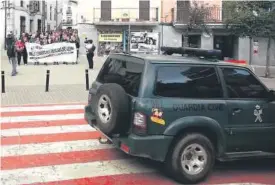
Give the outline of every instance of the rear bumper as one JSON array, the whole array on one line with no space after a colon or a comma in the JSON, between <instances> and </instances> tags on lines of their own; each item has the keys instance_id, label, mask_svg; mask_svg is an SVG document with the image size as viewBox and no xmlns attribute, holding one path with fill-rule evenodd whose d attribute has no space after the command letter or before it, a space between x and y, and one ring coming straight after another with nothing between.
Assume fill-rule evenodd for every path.
<instances>
[{"instance_id":1,"label":"rear bumper","mask_svg":"<svg viewBox=\"0 0 275 185\"><path fill-rule=\"evenodd\" d=\"M146 136L140 136L133 134L129 134L128 136L118 137L112 137L112 138L102 133L104 135L110 140L112 141L115 146L123 151L129 155L141 157L148 158L158 161L164 161L170 145L173 139L173 136L156 135ZM102 132L98 129L97 129L95 120L95 116L91 107L91 105L87 105L86 107L85 105L85 119L89 125L95 128L100 132Z\"/></svg>"},{"instance_id":2,"label":"rear bumper","mask_svg":"<svg viewBox=\"0 0 275 185\"><path fill-rule=\"evenodd\" d=\"M153 135L155 136L140 136L133 134L128 135L128 137L118 138L114 138L113 141L114 145L130 155L135 156L141 157L148 158L158 161L164 161L170 145L172 141L173 137L171 136ZM127 148L127 151L125 151L125 148Z\"/></svg>"}]
</instances>

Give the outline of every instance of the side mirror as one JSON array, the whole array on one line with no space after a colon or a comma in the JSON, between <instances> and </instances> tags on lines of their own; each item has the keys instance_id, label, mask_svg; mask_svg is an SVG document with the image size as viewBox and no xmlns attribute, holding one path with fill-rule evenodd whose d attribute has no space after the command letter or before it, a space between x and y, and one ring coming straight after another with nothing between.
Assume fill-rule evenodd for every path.
<instances>
[{"instance_id":1,"label":"side mirror","mask_svg":"<svg viewBox=\"0 0 275 185\"><path fill-rule=\"evenodd\" d=\"M274 90L270 90L268 93L268 100L271 101L275 101L275 91Z\"/></svg>"}]
</instances>

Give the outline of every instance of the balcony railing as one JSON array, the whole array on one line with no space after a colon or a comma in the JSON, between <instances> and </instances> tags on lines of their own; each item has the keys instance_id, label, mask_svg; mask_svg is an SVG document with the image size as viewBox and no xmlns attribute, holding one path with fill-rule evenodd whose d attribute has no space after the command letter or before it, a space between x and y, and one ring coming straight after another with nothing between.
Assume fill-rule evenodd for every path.
<instances>
[{"instance_id":1,"label":"balcony railing","mask_svg":"<svg viewBox=\"0 0 275 185\"><path fill-rule=\"evenodd\" d=\"M69 0L69 4L70 3L78 4L78 1L76 0Z\"/></svg>"},{"instance_id":2,"label":"balcony railing","mask_svg":"<svg viewBox=\"0 0 275 185\"><path fill-rule=\"evenodd\" d=\"M210 7L207 7L205 12L207 12L204 16L204 22L208 24L221 23L223 22L223 19L222 8L218 6L214 6ZM186 8L183 8L179 9L175 8L174 17L174 22L178 24L188 24L190 13L190 9Z\"/></svg>"},{"instance_id":3,"label":"balcony railing","mask_svg":"<svg viewBox=\"0 0 275 185\"><path fill-rule=\"evenodd\" d=\"M70 26L73 25L73 21L69 19L70 20L63 20L62 23L64 25Z\"/></svg>"},{"instance_id":4,"label":"balcony railing","mask_svg":"<svg viewBox=\"0 0 275 185\"><path fill-rule=\"evenodd\" d=\"M157 8L142 9L136 8L114 8L108 9L94 8L93 19L94 23L105 22L154 22L158 22L160 19L159 9Z\"/></svg>"}]
</instances>

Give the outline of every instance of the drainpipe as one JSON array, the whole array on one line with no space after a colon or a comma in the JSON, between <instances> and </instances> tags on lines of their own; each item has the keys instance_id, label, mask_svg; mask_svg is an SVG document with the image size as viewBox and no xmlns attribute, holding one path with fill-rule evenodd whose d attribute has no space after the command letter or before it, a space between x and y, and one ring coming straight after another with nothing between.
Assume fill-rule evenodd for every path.
<instances>
[{"instance_id":1,"label":"drainpipe","mask_svg":"<svg viewBox=\"0 0 275 185\"><path fill-rule=\"evenodd\" d=\"M56 0L56 12L55 10L56 18L56 29L57 31L58 23L58 1Z\"/></svg>"},{"instance_id":2,"label":"drainpipe","mask_svg":"<svg viewBox=\"0 0 275 185\"><path fill-rule=\"evenodd\" d=\"M126 31L124 28L123 33L123 50L125 53L127 48L126 47Z\"/></svg>"},{"instance_id":3,"label":"drainpipe","mask_svg":"<svg viewBox=\"0 0 275 185\"><path fill-rule=\"evenodd\" d=\"M7 1L3 1L5 13L5 28L4 35L5 33L4 38L4 47L6 51L6 41L7 27Z\"/></svg>"},{"instance_id":4,"label":"drainpipe","mask_svg":"<svg viewBox=\"0 0 275 185\"><path fill-rule=\"evenodd\" d=\"M128 53L130 53L130 46L131 32L131 26L129 22L128 29Z\"/></svg>"}]
</instances>

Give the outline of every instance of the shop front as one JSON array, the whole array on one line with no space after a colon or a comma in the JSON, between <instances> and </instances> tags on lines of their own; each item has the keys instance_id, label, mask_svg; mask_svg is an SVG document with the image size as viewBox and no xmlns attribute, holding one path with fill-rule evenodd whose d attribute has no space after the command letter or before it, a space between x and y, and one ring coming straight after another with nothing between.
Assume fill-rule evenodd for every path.
<instances>
[{"instance_id":1,"label":"shop front","mask_svg":"<svg viewBox=\"0 0 275 185\"><path fill-rule=\"evenodd\" d=\"M123 52L123 36L122 32L112 33L102 33L102 32L98 34L98 56L101 56L108 55L111 53L119 53Z\"/></svg>"},{"instance_id":2,"label":"shop front","mask_svg":"<svg viewBox=\"0 0 275 185\"><path fill-rule=\"evenodd\" d=\"M131 53L159 53L159 36L160 34L157 26L126 25L97 25L96 27L98 36L97 41L98 50L97 51L98 56L103 56L112 53L130 52Z\"/></svg>"}]
</instances>

